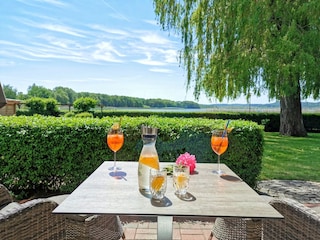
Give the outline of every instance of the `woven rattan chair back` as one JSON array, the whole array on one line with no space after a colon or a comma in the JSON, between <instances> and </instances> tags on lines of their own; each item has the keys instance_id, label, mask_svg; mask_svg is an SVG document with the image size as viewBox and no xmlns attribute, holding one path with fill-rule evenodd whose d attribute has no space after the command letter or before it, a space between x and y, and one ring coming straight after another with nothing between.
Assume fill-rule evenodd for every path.
<instances>
[{"instance_id":1,"label":"woven rattan chair back","mask_svg":"<svg viewBox=\"0 0 320 240\"><path fill-rule=\"evenodd\" d=\"M216 239L221 240L261 240L262 229L261 220L259 220L248 218L220 218L216 218L209 240L212 239L214 235Z\"/></svg>"},{"instance_id":2,"label":"woven rattan chair back","mask_svg":"<svg viewBox=\"0 0 320 240\"><path fill-rule=\"evenodd\" d=\"M64 216L52 214L52 212L57 205L55 202L45 199L36 199L20 204L14 202L5 207L0 210L0 239L10 240L25 239L31 239L35 240L46 239L65 239L65 220Z\"/></svg>"},{"instance_id":3,"label":"woven rattan chair back","mask_svg":"<svg viewBox=\"0 0 320 240\"><path fill-rule=\"evenodd\" d=\"M0 209L4 206L12 202L12 198L9 191L8 190L4 185L0 184Z\"/></svg>"},{"instance_id":4,"label":"woven rattan chair back","mask_svg":"<svg viewBox=\"0 0 320 240\"><path fill-rule=\"evenodd\" d=\"M66 218L66 239L69 240L114 240L125 239L124 231L121 222L119 216L113 215L68 215Z\"/></svg>"},{"instance_id":5,"label":"woven rattan chair back","mask_svg":"<svg viewBox=\"0 0 320 240\"><path fill-rule=\"evenodd\" d=\"M304 239L313 240L320 240L320 214L300 203L294 200L285 198L286 199L275 199L270 202L271 205L284 216L284 219L274 220L263 220L263 240L300 240Z\"/></svg>"}]
</instances>

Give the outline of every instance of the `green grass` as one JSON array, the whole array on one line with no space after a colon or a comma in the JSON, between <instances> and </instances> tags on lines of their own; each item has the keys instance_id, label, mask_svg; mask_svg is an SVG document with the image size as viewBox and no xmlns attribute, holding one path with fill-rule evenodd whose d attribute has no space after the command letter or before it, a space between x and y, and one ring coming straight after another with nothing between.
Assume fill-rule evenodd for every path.
<instances>
[{"instance_id":1,"label":"green grass","mask_svg":"<svg viewBox=\"0 0 320 240\"><path fill-rule=\"evenodd\" d=\"M260 176L260 180L276 179L289 180L299 180L320 182L320 133L309 133L307 137L303 137L299 138L295 137L282 136L277 133L265 132L264 137L265 141L263 158L262 163L262 170Z\"/></svg>"}]
</instances>

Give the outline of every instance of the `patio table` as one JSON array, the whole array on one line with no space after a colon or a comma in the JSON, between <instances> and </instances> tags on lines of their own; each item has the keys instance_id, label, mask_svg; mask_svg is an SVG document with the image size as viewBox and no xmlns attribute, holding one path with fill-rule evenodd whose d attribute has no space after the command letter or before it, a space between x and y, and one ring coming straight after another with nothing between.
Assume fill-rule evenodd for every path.
<instances>
[{"instance_id":1,"label":"patio table","mask_svg":"<svg viewBox=\"0 0 320 240\"><path fill-rule=\"evenodd\" d=\"M266 202L231 170L225 164L221 164L221 168L226 174L222 176L213 173L213 170L217 169L217 164L205 163L197 163L196 169L196 173L190 176L188 194L191 199L186 200L182 200L174 194L173 181L172 177L168 176L167 189L164 201L160 204L141 194L138 189L138 163L134 161L120 161L116 164L123 169L117 172L118 177L114 177L112 173L107 169L114 163L110 161L105 161L81 184L53 211L53 213L68 214L101 214L124 215L157 216L158 226L157 234L159 239L172 239L173 226L172 228L173 217L204 217L231 217L265 219L263 218L274 219L283 218L283 216L270 205ZM173 163L159 163L163 167Z\"/></svg>"}]
</instances>

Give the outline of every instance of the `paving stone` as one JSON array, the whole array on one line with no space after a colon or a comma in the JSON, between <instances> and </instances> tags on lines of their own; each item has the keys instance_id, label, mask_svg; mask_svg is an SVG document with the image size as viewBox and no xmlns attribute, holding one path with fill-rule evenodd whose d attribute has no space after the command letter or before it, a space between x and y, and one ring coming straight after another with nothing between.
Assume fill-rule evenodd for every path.
<instances>
[{"instance_id":1,"label":"paving stone","mask_svg":"<svg viewBox=\"0 0 320 240\"><path fill-rule=\"evenodd\" d=\"M264 193L273 197L285 197L293 199L298 201L302 203L320 203L320 183L316 182L307 181L293 180L268 180L266 181L262 181L258 182L257 186L257 190L262 193Z\"/></svg>"}]
</instances>

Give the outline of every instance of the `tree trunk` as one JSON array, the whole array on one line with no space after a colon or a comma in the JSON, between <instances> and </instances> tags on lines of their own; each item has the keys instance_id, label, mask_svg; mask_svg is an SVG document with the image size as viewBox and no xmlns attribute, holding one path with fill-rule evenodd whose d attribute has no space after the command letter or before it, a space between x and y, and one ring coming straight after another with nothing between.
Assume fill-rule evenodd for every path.
<instances>
[{"instance_id":1,"label":"tree trunk","mask_svg":"<svg viewBox=\"0 0 320 240\"><path fill-rule=\"evenodd\" d=\"M300 91L300 89L298 89L297 93L290 96L282 97L280 99L280 134L290 136L303 137L307 136L307 132L304 126L301 106Z\"/></svg>"}]
</instances>

